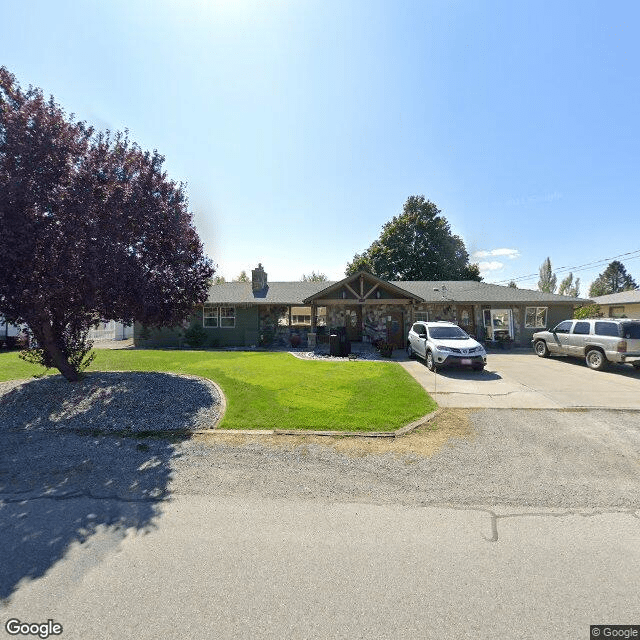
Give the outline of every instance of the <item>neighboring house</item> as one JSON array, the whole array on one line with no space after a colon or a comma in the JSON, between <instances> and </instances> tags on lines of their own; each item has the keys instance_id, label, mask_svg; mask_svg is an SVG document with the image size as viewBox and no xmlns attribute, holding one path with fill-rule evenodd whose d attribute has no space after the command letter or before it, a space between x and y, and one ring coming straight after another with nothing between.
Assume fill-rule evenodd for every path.
<instances>
[{"instance_id":1,"label":"neighboring house","mask_svg":"<svg viewBox=\"0 0 640 640\"><path fill-rule=\"evenodd\" d=\"M337 282L269 282L261 264L252 271L252 281L248 283L224 283L211 286L207 301L184 328L151 329L135 324L134 339L137 346L182 346L184 329L194 322L205 328L209 336L207 345L214 346L288 345L291 334L297 333L311 348L319 340L325 340L331 328L344 327L351 341L387 340L397 347L404 347L409 327L417 320L436 320L453 321L481 340L509 340L518 345L529 345L533 332L555 326L558 322L572 317L574 308L589 301L583 299L472 281L438 281L388 282L362 271Z\"/></svg>"},{"instance_id":2,"label":"neighboring house","mask_svg":"<svg viewBox=\"0 0 640 640\"><path fill-rule=\"evenodd\" d=\"M100 322L97 326L90 329L88 335L88 339L93 341L112 340L124 340L133 337L133 325L124 325L122 322L111 320L104 322Z\"/></svg>"},{"instance_id":3,"label":"neighboring house","mask_svg":"<svg viewBox=\"0 0 640 640\"><path fill-rule=\"evenodd\" d=\"M601 308L602 313L605 317L620 318L631 318L640 319L640 289L637 289L593 298L593 302L597 303Z\"/></svg>"},{"instance_id":4,"label":"neighboring house","mask_svg":"<svg viewBox=\"0 0 640 640\"><path fill-rule=\"evenodd\" d=\"M7 322L3 316L0 316L0 348L7 347L14 348L16 338L23 332L21 327Z\"/></svg>"},{"instance_id":5,"label":"neighboring house","mask_svg":"<svg viewBox=\"0 0 640 640\"><path fill-rule=\"evenodd\" d=\"M113 321L101 322L97 327L89 329L88 338L93 341L106 340L123 340L133 337L133 325L123 325L121 322ZM26 326L21 327L5 322L3 317L0 315L0 345L12 343L10 339L15 338L22 333Z\"/></svg>"}]
</instances>

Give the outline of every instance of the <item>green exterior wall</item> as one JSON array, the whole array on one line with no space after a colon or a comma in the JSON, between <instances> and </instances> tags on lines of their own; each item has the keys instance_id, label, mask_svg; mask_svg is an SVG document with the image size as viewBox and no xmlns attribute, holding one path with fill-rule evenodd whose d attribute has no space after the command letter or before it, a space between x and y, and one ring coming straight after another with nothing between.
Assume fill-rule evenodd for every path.
<instances>
[{"instance_id":1,"label":"green exterior wall","mask_svg":"<svg viewBox=\"0 0 640 640\"><path fill-rule=\"evenodd\" d=\"M287 346L291 332L299 334L304 345L309 327L298 327L278 326L277 319L288 308L282 305L264 306L250 306L236 307L235 328L216 328L204 327L207 336L203 347L257 346L261 344L260 334L270 327L274 346ZM184 338L184 329L193 324L203 327L202 310L183 327L152 329L145 330L138 322L134 326L134 344L139 347L158 348L178 348L187 347ZM532 334L543 329L525 327L526 308L531 305L499 303L477 304L460 306L467 308L473 306L478 338L484 336L483 318L482 310L488 308L506 308L512 310L515 331L514 342L515 346L530 347ZM370 323L384 315L383 311L392 307L404 312L406 331L411 324L413 316L410 305L385 305L381 303L380 309L375 305L366 305L363 309L363 319ZM573 318L573 306L569 304L550 304L538 303L538 306L547 307L547 330L555 327L560 321ZM456 302L448 305L434 304L425 304L415 305L414 310L428 311L430 320L438 319L455 321L457 310ZM344 306L327 306L327 321L330 326L343 326L339 316L344 315ZM327 328L319 328L319 334Z\"/></svg>"},{"instance_id":2,"label":"green exterior wall","mask_svg":"<svg viewBox=\"0 0 640 640\"><path fill-rule=\"evenodd\" d=\"M259 340L258 323L258 307L235 307L235 328L218 328L204 327L207 336L204 347L247 346L258 345ZM156 348L178 348L187 347L184 337L184 330L192 325L196 324L203 328L203 318L202 310L193 315L189 322L185 323L185 327L159 328L150 328L146 329L139 323L134 324L134 344L139 347Z\"/></svg>"}]
</instances>

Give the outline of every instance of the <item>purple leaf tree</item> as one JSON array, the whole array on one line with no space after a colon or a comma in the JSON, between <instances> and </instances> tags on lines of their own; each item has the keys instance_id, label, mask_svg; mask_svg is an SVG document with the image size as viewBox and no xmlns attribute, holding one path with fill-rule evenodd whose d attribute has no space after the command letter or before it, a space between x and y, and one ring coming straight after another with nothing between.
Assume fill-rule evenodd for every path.
<instances>
[{"instance_id":1,"label":"purple leaf tree","mask_svg":"<svg viewBox=\"0 0 640 640\"><path fill-rule=\"evenodd\" d=\"M144 151L124 134L96 133L93 128L68 116L52 97L47 100L39 88L21 89L14 76L5 68L0 66L0 313L10 322L27 324L37 343L25 358L59 370L69 381L75 381L92 359L88 330L98 320L113 319L129 323L135 320L151 326L172 326L184 320L206 299L208 284L214 271L195 229L183 186L170 180L162 169L164 158L156 151Z\"/></svg>"}]
</instances>

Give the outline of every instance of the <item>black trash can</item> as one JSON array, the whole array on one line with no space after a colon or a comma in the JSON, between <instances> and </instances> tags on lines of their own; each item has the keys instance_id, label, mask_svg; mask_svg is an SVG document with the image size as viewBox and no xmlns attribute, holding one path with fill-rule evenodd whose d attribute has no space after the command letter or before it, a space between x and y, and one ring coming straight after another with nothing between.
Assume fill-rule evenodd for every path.
<instances>
[{"instance_id":1,"label":"black trash can","mask_svg":"<svg viewBox=\"0 0 640 640\"><path fill-rule=\"evenodd\" d=\"M341 355L341 349L340 336L332 331L329 337L329 355L332 356L337 357Z\"/></svg>"},{"instance_id":2,"label":"black trash can","mask_svg":"<svg viewBox=\"0 0 640 640\"><path fill-rule=\"evenodd\" d=\"M337 327L330 330L330 356L345 357L351 353L351 345L349 340L348 340L346 327Z\"/></svg>"}]
</instances>

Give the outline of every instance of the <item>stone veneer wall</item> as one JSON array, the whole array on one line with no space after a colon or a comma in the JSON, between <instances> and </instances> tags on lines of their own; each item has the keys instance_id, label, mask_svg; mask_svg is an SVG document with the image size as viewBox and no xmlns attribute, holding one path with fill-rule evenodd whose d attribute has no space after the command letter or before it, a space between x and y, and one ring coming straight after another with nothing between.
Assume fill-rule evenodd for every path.
<instances>
[{"instance_id":1,"label":"stone veneer wall","mask_svg":"<svg viewBox=\"0 0 640 640\"><path fill-rule=\"evenodd\" d=\"M367 340L371 342L378 339L382 339L386 340L387 334L387 317L392 311L397 312L405 312L405 318L408 308L404 305L383 305L365 305L362 307L363 333L363 340ZM327 307L327 326L330 328L346 326L346 317L347 311L344 307L338 306Z\"/></svg>"},{"instance_id":2,"label":"stone veneer wall","mask_svg":"<svg viewBox=\"0 0 640 640\"><path fill-rule=\"evenodd\" d=\"M387 317L391 311L405 313L405 328L407 332L415 318L409 306L403 305L366 305L362 306L363 332L363 339L370 341L387 338ZM291 333L300 334L302 346L307 344L307 336L310 331L310 327L292 327L277 324L282 316L288 317L288 306L265 306L259 308L259 333L263 334L265 330L272 329L274 333L272 346L289 346ZM459 323L460 319L460 311L455 303L443 303L441 304L426 304L416 305L413 311L427 311L430 322L439 320ZM341 306L328 306L327 311L327 333L332 327L346 327L346 309ZM524 308L520 306L505 305L500 307L512 310L514 329L514 341L517 345L522 338L524 323ZM483 314L484 305L473 305L478 338L484 340ZM467 308L472 305L462 305Z\"/></svg>"}]
</instances>

